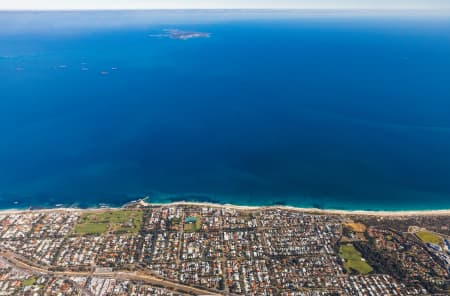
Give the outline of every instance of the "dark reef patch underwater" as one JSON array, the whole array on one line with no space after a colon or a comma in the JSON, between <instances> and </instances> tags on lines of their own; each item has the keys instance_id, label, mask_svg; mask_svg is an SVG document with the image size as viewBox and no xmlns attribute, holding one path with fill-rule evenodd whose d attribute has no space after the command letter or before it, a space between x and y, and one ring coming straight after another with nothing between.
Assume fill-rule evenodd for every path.
<instances>
[{"instance_id":1,"label":"dark reef patch underwater","mask_svg":"<svg viewBox=\"0 0 450 296\"><path fill-rule=\"evenodd\" d=\"M149 194L151 203L186 200L254 205L285 205L345 209L408 210L450 208L450 22L448 18L407 15L376 15L356 16L349 13L285 12L148 12L0 13L0 208L51 207L60 204L87 207L100 204L118 205ZM166 29L210 33L209 38L150 38Z\"/></svg>"}]
</instances>

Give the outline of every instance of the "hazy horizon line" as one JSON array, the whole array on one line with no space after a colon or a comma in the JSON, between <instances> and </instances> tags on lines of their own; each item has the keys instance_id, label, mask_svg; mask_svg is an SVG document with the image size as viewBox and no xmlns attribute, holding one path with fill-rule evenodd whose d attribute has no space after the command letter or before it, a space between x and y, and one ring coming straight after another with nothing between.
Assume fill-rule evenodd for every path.
<instances>
[{"instance_id":1,"label":"hazy horizon line","mask_svg":"<svg viewBox=\"0 0 450 296\"><path fill-rule=\"evenodd\" d=\"M153 12L189 12L199 11L208 12L261 12L259 13L268 12L343 12L341 13L350 12L384 13L405 13L428 14L435 14L450 15L450 9L433 9L435 8L419 9L387 8L383 9L379 8L159 8L161 9L153 8L103 8L99 9L85 8L63 9L0 9L1 13L9 12L14 13L27 12L31 13L48 12L62 12L60 13L69 12Z\"/></svg>"},{"instance_id":2,"label":"hazy horizon line","mask_svg":"<svg viewBox=\"0 0 450 296\"><path fill-rule=\"evenodd\" d=\"M0 11L112 11L116 10L121 11L190 11L252 11L450 11L450 8L439 9L435 8L318 8L271 8L266 8L74 8L36 9L32 8L22 9L4 9L0 8Z\"/></svg>"}]
</instances>

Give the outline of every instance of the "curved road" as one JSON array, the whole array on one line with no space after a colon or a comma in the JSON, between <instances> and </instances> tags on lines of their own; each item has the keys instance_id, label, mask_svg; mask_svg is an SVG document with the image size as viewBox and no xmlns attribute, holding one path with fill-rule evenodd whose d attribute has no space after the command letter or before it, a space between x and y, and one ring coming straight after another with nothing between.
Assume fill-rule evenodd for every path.
<instances>
[{"instance_id":1,"label":"curved road","mask_svg":"<svg viewBox=\"0 0 450 296\"><path fill-rule=\"evenodd\" d=\"M213 293L209 291L165 280L146 274L139 272L63 272L59 272L49 271L48 269L31 265L25 262L17 255L8 251L0 252L0 256L21 269L26 270L32 273L41 273L59 277L76 276L88 277L92 276L106 278L111 278L123 280L130 280L141 281L150 284L176 290L184 293L198 295L220 295L222 294ZM85 293L87 291L82 288ZM92 293L88 292L91 296Z\"/></svg>"}]
</instances>

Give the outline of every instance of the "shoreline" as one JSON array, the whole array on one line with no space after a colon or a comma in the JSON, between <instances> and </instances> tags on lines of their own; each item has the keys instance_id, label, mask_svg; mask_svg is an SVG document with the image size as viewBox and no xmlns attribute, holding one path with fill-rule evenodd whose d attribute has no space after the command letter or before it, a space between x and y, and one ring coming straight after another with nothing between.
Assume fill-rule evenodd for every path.
<instances>
[{"instance_id":1,"label":"shoreline","mask_svg":"<svg viewBox=\"0 0 450 296\"><path fill-rule=\"evenodd\" d=\"M0 215L36 212L57 212L61 211L66 212L103 211L124 209L128 206L134 205L163 207L178 206L193 206L202 207L227 208L242 211L258 211L274 209L283 210L296 211L306 213L310 213L334 215L360 215L369 216L392 217L425 216L450 216L450 209L426 210L401 210L395 211L379 210L349 210L327 209L297 207L284 205L250 206L204 202L192 202L182 201L167 203L146 203L144 198L139 200L130 202L118 207L104 207L80 208L62 207L35 209L0 209Z\"/></svg>"},{"instance_id":2,"label":"shoreline","mask_svg":"<svg viewBox=\"0 0 450 296\"><path fill-rule=\"evenodd\" d=\"M176 205L199 206L206 206L220 208L228 208L245 211L254 211L271 209L275 209L295 211L307 213L315 213L335 215L356 215L379 216L439 216L450 215L450 209L434 210L416 210L394 211L380 211L358 210L346 210L328 209L310 208L306 208L282 205L258 206L245 206L229 204L219 204L204 202L175 202L167 204L147 203L144 201L139 201L148 206L171 206Z\"/></svg>"}]
</instances>

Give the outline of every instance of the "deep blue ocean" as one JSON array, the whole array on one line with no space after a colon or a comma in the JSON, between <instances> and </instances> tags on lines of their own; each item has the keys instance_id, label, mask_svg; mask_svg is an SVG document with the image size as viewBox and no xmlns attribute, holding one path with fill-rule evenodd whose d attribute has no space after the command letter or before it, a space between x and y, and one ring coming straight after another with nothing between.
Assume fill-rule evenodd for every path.
<instances>
[{"instance_id":1,"label":"deep blue ocean","mask_svg":"<svg viewBox=\"0 0 450 296\"><path fill-rule=\"evenodd\" d=\"M166 202L183 200L254 205L282 204L295 206L343 209L397 210L450 208L450 18L439 16L298 12L178 12L108 12L0 13L0 208L51 207L60 204L83 207L96 206L100 203L117 206L140 197L149 196L149 202ZM209 32L212 37L186 40L150 37L166 29Z\"/></svg>"}]
</instances>

